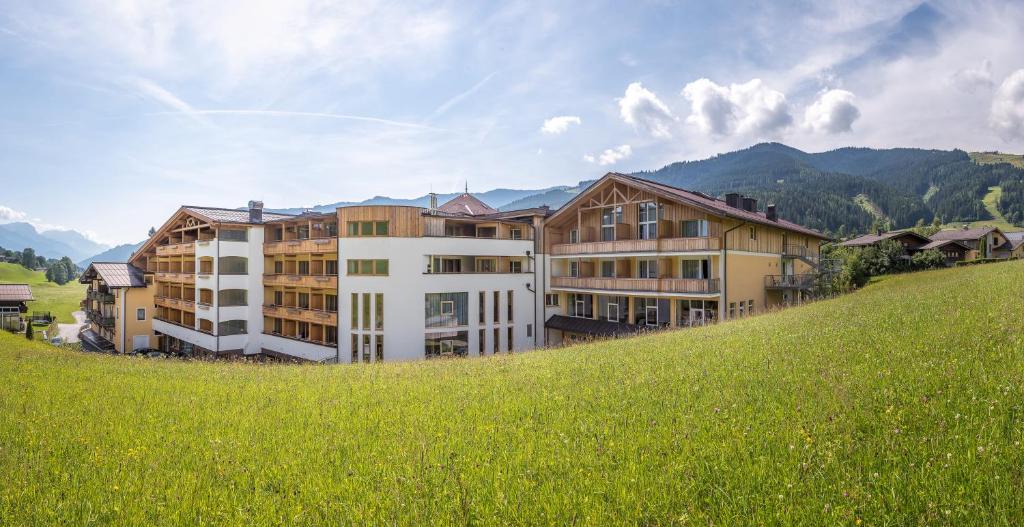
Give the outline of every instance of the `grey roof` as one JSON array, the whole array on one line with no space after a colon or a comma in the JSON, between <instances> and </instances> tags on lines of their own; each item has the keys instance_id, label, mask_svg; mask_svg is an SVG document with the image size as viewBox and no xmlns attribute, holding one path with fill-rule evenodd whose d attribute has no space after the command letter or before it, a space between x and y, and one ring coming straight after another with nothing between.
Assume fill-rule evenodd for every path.
<instances>
[{"instance_id":1,"label":"grey roof","mask_svg":"<svg viewBox=\"0 0 1024 527\"><path fill-rule=\"evenodd\" d=\"M223 223L234 223L249 224L250 222L248 209L234 209L211 207L190 206L186 205L181 208L188 212L205 218L212 222ZM267 222L294 217L290 215L264 211L262 215L263 222Z\"/></svg>"},{"instance_id":2,"label":"grey roof","mask_svg":"<svg viewBox=\"0 0 1024 527\"><path fill-rule=\"evenodd\" d=\"M599 337L627 336L636 334L645 331L645 327L631 324L560 315L552 315L545 323L546 328Z\"/></svg>"},{"instance_id":3,"label":"grey roof","mask_svg":"<svg viewBox=\"0 0 1024 527\"><path fill-rule=\"evenodd\" d=\"M17 302L29 301L34 300L30 286L26 284L0 284L0 301Z\"/></svg>"},{"instance_id":4,"label":"grey roof","mask_svg":"<svg viewBox=\"0 0 1024 527\"><path fill-rule=\"evenodd\" d=\"M957 245L963 249L970 250L970 248L956 240L934 240L929 243L923 246L919 247L919 250L923 250L936 249L942 247L946 245L953 244Z\"/></svg>"},{"instance_id":5,"label":"grey roof","mask_svg":"<svg viewBox=\"0 0 1024 527\"><path fill-rule=\"evenodd\" d=\"M116 288L133 287L146 287L144 272L140 269L127 263L101 262L93 262L81 276L80 281L87 282L91 280L94 275L98 277L105 282L108 287Z\"/></svg>"},{"instance_id":6,"label":"grey roof","mask_svg":"<svg viewBox=\"0 0 1024 527\"><path fill-rule=\"evenodd\" d=\"M839 243L840 246L855 247L869 246L881 241L898 237L904 235L910 235L919 239L921 243L930 243L929 239L913 231L907 230L898 230L894 231L890 231L879 234L867 234Z\"/></svg>"},{"instance_id":7,"label":"grey roof","mask_svg":"<svg viewBox=\"0 0 1024 527\"><path fill-rule=\"evenodd\" d=\"M934 240L976 240L998 229L994 227L979 227L975 228L942 230L930 236Z\"/></svg>"}]
</instances>

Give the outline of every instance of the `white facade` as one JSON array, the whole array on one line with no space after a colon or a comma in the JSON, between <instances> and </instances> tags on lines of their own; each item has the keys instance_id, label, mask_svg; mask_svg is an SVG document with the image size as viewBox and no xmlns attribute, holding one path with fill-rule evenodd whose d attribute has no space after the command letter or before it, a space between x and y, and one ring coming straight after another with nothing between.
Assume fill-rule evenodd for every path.
<instances>
[{"instance_id":1,"label":"white facade","mask_svg":"<svg viewBox=\"0 0 1024 527\"><path fill-rule=\"evenodd\" d=\"M509 327L512 335L511 350L516 351L531 349L542 339L544 321L535 307L543 300L543 292L538 290L533 240L514 240L444 237L400 238L396 237L364 238L339 238L339 317L338 336L341 362L352 361L352 334L356 335L359 361L363 359L364 341L369 343L369 361L376 361L377 338L384 337L383 356L384 361L425 359L425 340L431 334L466 331L468 339L468 356L480 356L480 336L483 328L483 355L494 354L497 328L497 349L504 354L509 348ZM529 257L529 265L520 273L471 273L427 274L427 258L434 255ZM426 320L426 296L433 293L466 293L467 320L465 325L428 328ZM388 259L388 276L350 276L345 274L349 259L364 260ZM383 298L383 322L381 330L377 330L377 298ZM362 301L370 299L370 320L364 326ZM358 295L355 329L352 323L352 294ZM512 319L508 313L508 297L512 291ZM484 314L480 316L480 293L484 298ZM493 302L497 291L498 303ZM495 323L495 308L498 312Z\"/></svg>"}]
</instances>

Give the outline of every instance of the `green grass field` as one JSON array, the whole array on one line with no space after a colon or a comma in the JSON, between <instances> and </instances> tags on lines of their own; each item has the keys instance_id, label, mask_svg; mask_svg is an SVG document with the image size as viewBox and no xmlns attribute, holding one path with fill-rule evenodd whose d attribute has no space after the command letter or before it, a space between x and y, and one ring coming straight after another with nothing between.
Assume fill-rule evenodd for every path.
<instances>
[{"instance_id":1,"label":"green grass field","mask_svg":"<svg viewBox=\"0 0 1024 527\"><path fill-rule=\"evenodd\" d=\"M7 263L0 263L0 283L25 283L30 284L35 301L28 303L29 311L50 311L62 323L75 323L71 313L80 309L79 303L85 296L86 286L75 281L60 286L51 282L47 282L43 272L29 270L17 264Z\"/></svg>"},{"instance_id":2,"label":"green grass field","mask_svg":"<svg viewBox=\"0 0 1024 527\"><path fill-rule=\"evenodd\" d=\"M894 276L846 297L706 328L494 358L377 365L256 365L141 359L66 352L4 334L0 340L0 525L390 524L550 524L1007 525L1024 523L1024 320L1021 313L1024 261Z\"/></svg>"},{"instance_id":3,"label":"green grass field","mask_svg":"<svg viewBox=\"0 0 1024 527\"><path fill-rule=\"evenodd\" d=\"M973 152L968 155L974 162L980 164L1007 163L1024 169L1024 155L1017 154L999 153Z\"/></svg>"}]
</instances>

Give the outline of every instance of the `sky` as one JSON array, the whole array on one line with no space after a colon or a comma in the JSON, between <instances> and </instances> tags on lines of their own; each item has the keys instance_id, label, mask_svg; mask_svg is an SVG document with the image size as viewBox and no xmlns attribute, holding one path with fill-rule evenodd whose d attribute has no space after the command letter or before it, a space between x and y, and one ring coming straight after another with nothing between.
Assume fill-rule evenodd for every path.
<instances>
[{"instance_id":1,"label":"sky","mask_svg":"<svg viewBox=\"0 0 1024 527\"><path fill-rule=\"evenodd\" d=\"M614 171L655 169L675 161L700 159L767 141L778 141L810 152L850 146L1024 151L1024 2L814 1L802 2L602 1L468 2L178 0L1 1L0 11L0 222L28 221L42 228L74 228L107 245L139 241L183 204L237 207L258 198L270 208L299 207L382 196L413 197L433 192L570 185Z\"/></svg>"}]
</instances>

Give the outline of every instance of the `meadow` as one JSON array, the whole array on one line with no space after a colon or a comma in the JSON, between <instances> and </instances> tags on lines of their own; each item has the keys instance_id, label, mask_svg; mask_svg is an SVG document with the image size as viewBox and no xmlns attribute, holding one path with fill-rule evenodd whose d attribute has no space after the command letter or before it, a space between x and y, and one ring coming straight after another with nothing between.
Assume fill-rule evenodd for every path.
<instances>
[{"instance_id":1,"label":"meadow","mask_svg":"<svg viewBox=\"0 0 1024 527\"><path fill-rule=\"evenodd\" d=\"M1024 261L893 276L844 297L710 327L490 358L375 365L261 365L144 359L66 352L2 333L0 344L0 525L422 524L613 525L623 524L1008 525L1024 523L1024 320L1019 307L1024 294Z\"/></svg>"},{"instance_id":2,"label":"meadow","mask_svg":"<svg viewBox=\"0 0 1024 527\"><path fill-rule=\"evenodd\" d=\"M51 282L47 282L43 272L26 269L19 264L7 263L0 263L0 284L7 283L25 283L30 284L35 301L28 303L29 311L49 311L61 323L74 323L75 321L71 313L80 309L80 301L85 298L86 286L75 281L69 282L61 286Z\"/></svg>"}]
</instances>

